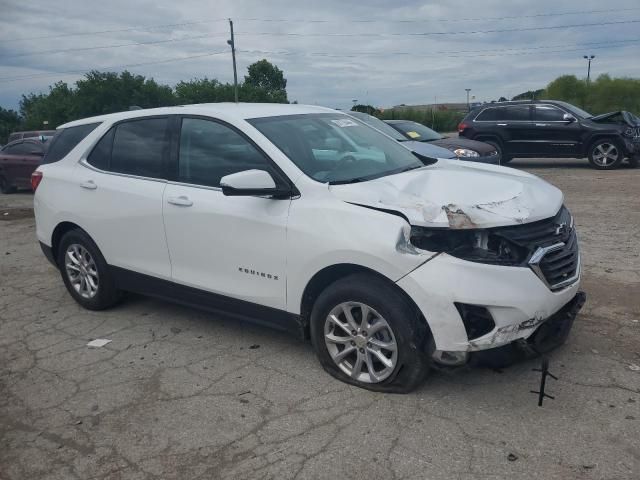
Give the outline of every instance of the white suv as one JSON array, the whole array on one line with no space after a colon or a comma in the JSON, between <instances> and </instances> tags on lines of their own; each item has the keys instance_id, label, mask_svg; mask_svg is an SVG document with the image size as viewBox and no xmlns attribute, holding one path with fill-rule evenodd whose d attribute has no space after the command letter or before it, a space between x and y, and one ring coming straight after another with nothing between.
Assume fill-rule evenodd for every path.
<instances>
[{"instance_id":1,"label":"white suv","mask_svg":"<svg viewBox=\"0 0 640 480\"><path fill-rule=\"evenodd\" d=\"M500 167L432 159L412 153L385 135L335 110L301 105L205 104L118 113L76 121L60 126L45 160L33 175L37 235L46 256L56 265L71 296L85 308L97 310L114 305L125 290L156 296L293 331L310 338L320 362L330 374L352 384L379 391L407 391L418 385L431 364L462 365L473 359L509 358L517 352L542 352L564 341L585 296L579 291L580 261L574 224L558 189L527 173Z\"/></svg>"}]
</instances>

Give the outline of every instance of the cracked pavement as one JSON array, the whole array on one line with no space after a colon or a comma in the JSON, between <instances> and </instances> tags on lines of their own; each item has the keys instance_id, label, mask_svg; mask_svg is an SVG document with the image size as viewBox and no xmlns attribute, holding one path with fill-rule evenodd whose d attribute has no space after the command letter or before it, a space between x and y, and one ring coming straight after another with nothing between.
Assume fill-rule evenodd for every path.
<instances>
[{"instance_id":1,"label":"cracked pavement","mask_svg":"<svg viewBox=\"0 0 640 480\"><path fill-rule=\"evenodd\" d=\"M531 391L539 387L538 360L522 363L500 371L477 369L432 373L422 387L408 395L376 394L340 383L322 371L309 345L267 328L215 317L208 313L133 295L113 310L98 312L83 311L67 294L57 271L45 260L36 241L30 194L0 195L0 479L306 479L310 478L471 479L629 479L640 478L640 364L640 169L600 172L588 168L585 161L557 160L515 160L512 165L542 176L563 189L578 226L583 255L583 287L589 296L566 345L550 354L550 369L560 380L547 380L547 392L556 397L539 408ZM113 340L102 348L86 347L87 342L98 337Z\"/></svg>"}]
</instances>

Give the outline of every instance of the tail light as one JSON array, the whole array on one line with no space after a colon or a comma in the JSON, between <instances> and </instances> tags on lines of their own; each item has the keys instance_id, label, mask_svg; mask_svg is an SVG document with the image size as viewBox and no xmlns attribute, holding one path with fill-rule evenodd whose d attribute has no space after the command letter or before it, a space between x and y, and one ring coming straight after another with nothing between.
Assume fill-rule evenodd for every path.
<instances>
[{"instance_id":1,"label":"tail light","mask_svg":"<svg viewBox=\"0 0 640 480\"><path fill-rule=\"evenodd\" d=\"M42 172L38 171L34 171L31 176L31 186L33 191L35 192L41 181L43 177L43 176Z\"/></svg>"},{"instance_id":2,"label":"tail light","mask_svg":"<svg viewBox=\"0 0 640 480\"><path fill-rule=\"evenodd\" d=\"M458 126L458 132L461 133L467 128L468 128L468 125L463 122L461 122Z\"/></svg>"}]
</instances>

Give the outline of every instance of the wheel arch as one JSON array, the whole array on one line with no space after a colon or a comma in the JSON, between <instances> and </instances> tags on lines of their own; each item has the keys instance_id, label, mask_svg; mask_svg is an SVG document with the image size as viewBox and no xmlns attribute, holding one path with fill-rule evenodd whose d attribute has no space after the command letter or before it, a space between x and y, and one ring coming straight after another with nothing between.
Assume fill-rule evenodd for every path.
<instances>
[{"instance_id":1,"label":"wheel arch","mask_svg":"<svg viewBox=\"0 0 640 480\"><path fill-rule=\"evenodd\" d=\"M64 235L68 232L72 230L80 230L88 236L93 239L84 229L75 223L68 221L64 221L57 224L52 233L51 240L51 245L53 256L56 260L59 254L58 250L60 241Z\"/></svg>"},{"instance_id":2,"label":"wheel arch","mask_svg":"<svg viewBox=\"0 0 640 480\"><path fill-rule=\"evenodd\" d=\"M303 336L306 340L310 338L309 324L312 310L319 295L328 287L335 282L350 275L358 273L365 273L376 277L388 284L389 288L395 289L398 292L409 302L419 316L421 321L426 327L429 336L432 337L430 328L428 322L415 302L406 292L390 279L384 275L370 268L357 264L341 263L324 267L313 275L305 287L302 295L300 307L300 318Z\"/></svg>"},{"instance_id":3,"label":"wheel arch","mask_svg":"<svg viewBox=\"0 0 640 480\"><path fill-rule=\"evenodd\" d=\"M617 138L616 134L611 132L597 132L590 136L584 144L585 145L584 149L583 154L586 157L595 143L601 140L610 140L622 146L623 146L623 142L621 142L619 138Z\"/></svg>"}]
</instances>

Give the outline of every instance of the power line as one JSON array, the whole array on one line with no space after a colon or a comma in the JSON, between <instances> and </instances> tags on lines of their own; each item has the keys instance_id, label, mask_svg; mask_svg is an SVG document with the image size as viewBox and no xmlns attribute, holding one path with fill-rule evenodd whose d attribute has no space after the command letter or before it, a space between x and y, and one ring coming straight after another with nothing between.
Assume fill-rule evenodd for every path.
<instances>
[{"instance_id":1,"label":"power line","mask_svg":"<svg viewBox=\"0 0 640 480\"><path fill-rule=\"evenodd\" d=\"M289 55L322 56L330 57L347 58L366 56L398 56L403 55L421 57L438 57L451 55L455 57L458 54L466 54L461 56L490 56L501 55L505 52L517 52L524 53L531 50L541 50L564 47L583 47L587 46L591 48L607 48L613 46L620 46L626 44L640 42L640 38L615 41L599 42L590 42L571 44L560 44L532 47L473 50L441 51L434 51L428 54L404 51L384 52L377 51L353 52L346 54L334 54L327 52L303 52L281 51L249 50L237 50L243 53L256 54ZM572 51L581 49L563 49L554 52ZM552 51L545 51L543 52L530 52L533 53L555 53Z\"/></svg>"},{"instance_id":2,"label":"power line","mask_svg":"<svg viewBox=\"0 0 640 480\"><path fill-rule=\"evenodd\" d=\"M45 50L38 51L24 52L0 57L0 60L8 58L12 58L30 56L49 54L54 54L71 52L86 51L102 49L118 48L132 46L161 44L166 43L172 43L200 39L227 36L227 33L213 33L205 35L186 37L153 41L136 42L121 44L74 48Z\"/></svg>"},{"instance_id":3,"label":"power line","mask_svg":"<svg viewBox=\"0 0 640 480\"><path fill-rule=\"evenodd\" d=\"M542 27L524 27L504 29L465 31L437 32L413 32L391 33L371 33L367 32L363 33L310 33L306 32L302 33L294 32L238 32L237 35L252 36L276 36L317 37L325 36L328 37L388 37L411 36L428 36L451 35L462 35L479 34L498 33L547 30L586 27L593 27L609 25L631 24L640 23L640 19L629 20L575 24L550 26Z\"/></svg>"},{"instance_id":4,"label":"power line","mask_svg":"<svg viewBox=\"0 0 640 480\"><path fill-rule=\"evenodd\" d=\"M431 18L423 19L409 19L405 20L399 19L387 19L377 20L355 19L349 20L348 23L422 23L426 21L449 22L480 21L491 21L512 19L533 18L538 18L575 15L605 13L616 13L626 11L635 11L640 10L640 6L622 9L616 9L615 12L610 9L602 10L578 11L574 11L551 13L545 13L526 15L518 15L495 17L485 17L445 19ZM238 18L238 20L245 21L268 22L281 23L285 22L306 23L336 23L336 19L273 19L250 18Z\"/></svg>"},{"instance_id":5,"label":"power line","mask_svg":"<svg viewBox=\"0 0 640 480\"><path fill-rule=\"evenodd\" d=\"M81 32L2 39L4 43L34 40L95 35L136 31L146 31L158 29L188 26L226 21L226 17L213 19L177 23L142 26L94 31ZM573 11L524 15L518 15L495 17L483 17L455 19L434 19L438 22L488 21L529 18L543 18L561 16L606 13L611 13L612 10ZM299 23L336 23L336 19L311 19L305 18L299 19L238 18L238 20L244 21L274 23L288 22ZM351 19L343 23L422 23L431 19L383 19L379 20ZM640 10L640 6L622 9L617 9L614 13Z\"/></svg>"},{"instance_id":6,"label":"power line","mask_svg":"<svg viewBox=\"0 0 640 480\"><path fill-rule=\"evenodd\" d=\"M139 26L127 28L97 31L78 32L74 33L60 34L28 37L24 37L5 39L0 40L5 43L22 41L57 38L81 36L87 36L111 33L117 33L135 31L146 31L165 28L188 26L222 21L226 21L226 19L210 19L212 20L207 20L169 24L162 24L150 26Z\"/></svg>"},{"instance_id":7,"label":"power line","mask_svg":"<svg viewBox=\"0 0 640 480\"><path fill-rule=\"evenodd\" d=\"M9 82L23 80L40 77L85 73L95 70L109 70L127 68L151 65L159 64L205 57L222 54L229 53L227 50L223 51L209 53L182 57L169 58L163 60L124 65L101 67L91 69L71 70L60 72L50 72L9 77L0 77L0 82L4 83Z\"/></svg>"}]
</instances>

